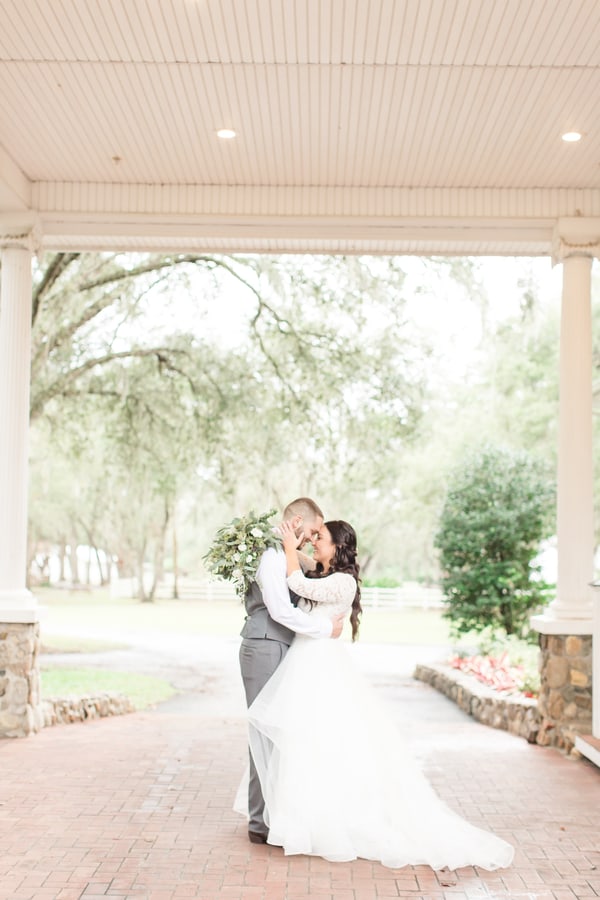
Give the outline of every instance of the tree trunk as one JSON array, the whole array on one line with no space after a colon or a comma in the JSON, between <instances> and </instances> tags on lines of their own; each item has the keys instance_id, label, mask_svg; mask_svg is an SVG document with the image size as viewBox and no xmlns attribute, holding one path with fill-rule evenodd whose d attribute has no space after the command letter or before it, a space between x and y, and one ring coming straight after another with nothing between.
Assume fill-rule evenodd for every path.
<instances>
[{"instance_id":1,"label":"tree trunk","mask_svg":"<svg viewBox=\"0 0 600 900\"><path fill-rule=\"evenodd\" d=\"M170 519L170 511L168 501L165 500L163 519L160 526L160 530L155 544L153 574L153 580L148 599L154 600L158 584L164 580L164 563L166 535Z\"/></svg>"},{"instance_id":2,"label":"tree trunk","mask_svg":"<svg viewBox=\"0 0 600 900\"><path fill-rule=\"evenodd\" d=\"M66 579L66 568L67 548L66 539L61 537L59 547L59 582L64 583Z\"/></svg>"},{"instance_id":3,"label":"tree trunk","mask_svg":"<svg viewBox=\"0 0 600 900\"><path fill-rule=\"evenodd\" d=\"M136 570L136 563L134 555L126 545L117 555L117 559L116 564L119 578L131 578L135 576Z\"/></svg>"},{"instance_id":4,"label":"tree trunk","mask_svg":"<svg viewBox=\"0 0 600 900\"><path fill-rule=\"evenodd\" d=\"M363 576L371 564L373 558L371 554L367 554L361 558L360 563L361 573Z\"/></svg>"},{"instance_id":5,"label":"tree trunk","mask_svg":"<svg viewBox=\"0 0 600 900\"><path fill-rule=\"evenodd\" d=\"M145 589L144 580L144 564L143 558L138 562L137 587L137 598L142 602L151 602L151 598L147 596Z\"/></svg>"},{"instance_id":6,"label":"tree trunk","mask_svg":"<svg viewBox=\"0 0 600 900\"><path fill-rule=\"evenodd\" d=\"M153 576L151 585L147 597L145 598L147 602L154 602L158 583L158 578L156 564L156 553L155 556L155 564L153 567Z\"/></svg>"},{"instance_id":7,"label":"tree trunk","mask_svg":"<svg viewBox=\"0 0 600 900\"><path fill-rule=\"evenodd\" d=\"M72 584L80 584L79 566L77 552L78 543L76 537L72 535L69 547L69 558L71 578Z\"/></svg>"},{"instance_id":8,"label":"tree trunk","mask_svg":"<svg viewBox=\"0 0 600 900\"><path fill-rule=\"evenodd\" d=\"M112 555L106 550L104 551L105 559L105 563L103 568L98 548L95 548L99 571L100 572L101 586L105 586L111 584L112 572L111 573L112 566Z\"/></svg>"},{"instance_id":9,"label":"tree trunk","mask_svg":"<svg viewBox=\"0 0 600 900\"><path fill-rule=\"evenodd\" d=\"M88 551L86 563L86 585L91 588L91 573L92 551L92 547L90 543L88 543Z\"/></svg>"},{"instance_id":10,"label":"tree trunk","mask_svg":"<svg viewBox=\"0 0 600 900\"><path fill-rule=\"evenodd\" d=\"M154 598L146 593L144 579L144 568L146 552L146 544L145 541L137 556L136 564L138 585L137 588L137 597L142 602L152 602Z\"/></svg>"},{"instance_id":11,"label":"tree trunk","mask_svg":"<svg viewBox=\"0 0 600 900\"><path fill-rule=\"evenodd\" d=\"M507 635L512 635L514 632L514 623L512 606L510 600L507 601L500 604L500 610L503 626Z\"/></svg>"},{"instance_id":12,"label":"tree trunk","mask_svg":"<svg viewBox=\"0 0 600 900\"><path fill-rule=\"evenodd\" d=\"M173 519L172 542L173 570L173 584L172 599L179 599L178 582L179 573L178 570L178 551L177 532L175 522Z\"/></svg>"}]
</instances>

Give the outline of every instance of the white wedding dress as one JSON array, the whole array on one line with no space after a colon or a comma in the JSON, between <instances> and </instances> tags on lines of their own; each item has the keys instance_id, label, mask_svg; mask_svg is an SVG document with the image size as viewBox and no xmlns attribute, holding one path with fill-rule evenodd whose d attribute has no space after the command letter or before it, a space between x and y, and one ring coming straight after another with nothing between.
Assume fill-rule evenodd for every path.
<instances>
[{"instance_id":1,"label":"white wedding dress","mask_svg":"<svg viewBox=\"0 0 600 900\"><path fill-rule=\"evenodd\" d=\"M403 737L386 709L351 658L347 648L338 640L319 640L297 635L282 663L249 708L250 745L263 790L270 843L284 848L285 854L316 855L332 861L349 861L358 857L378 861L390 867L425 864L435 869L477 866L490 870L510 865L514 854L512 845L460 818L438 797L407 750ZM339 573L320 579L307 579L299 571L287 580L292 591L315 602L310 615L332 617L350 610L356 584L351 575ZM239 811L244 789L241 785L236 806ZM301 599L304 610L311 606Z\"/></svg>"}]
</instances>

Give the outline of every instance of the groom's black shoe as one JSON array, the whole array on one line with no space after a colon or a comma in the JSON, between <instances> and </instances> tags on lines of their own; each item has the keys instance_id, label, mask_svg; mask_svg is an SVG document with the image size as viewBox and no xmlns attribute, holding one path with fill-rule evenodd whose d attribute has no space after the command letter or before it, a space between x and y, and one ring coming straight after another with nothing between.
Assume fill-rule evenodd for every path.
<instances>
[{"instance_id":1,"label":"groom's black shoe","mask_svg":"<svg viewBox=\"0 0 600 900\"><path fill-rule=\"evenodd\" d=\"M253 831L248 831L249 842L257 844L267 844L268 836L269 835Z\"/></svg>"}]
</instances>

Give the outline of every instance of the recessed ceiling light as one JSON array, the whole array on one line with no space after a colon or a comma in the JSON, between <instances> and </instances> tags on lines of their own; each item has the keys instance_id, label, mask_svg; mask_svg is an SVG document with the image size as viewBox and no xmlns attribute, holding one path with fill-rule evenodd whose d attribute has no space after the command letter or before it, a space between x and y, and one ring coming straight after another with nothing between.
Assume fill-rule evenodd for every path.
<instances>
[{"instance_id":1,"label":"recessed ceiling light","mask_svg":"<svg viewBox=\"0 0 600 900\"><path fill-rule=\"evenodd\" d=\"M580 140L582 136L582 134L578 132L572 131L574 132L567 132L562 135L562 140L566 142L576 142Z\"/></svg>"},{"instance_id":2,"label":"recessed ceiling light","mask_svg":"<svg viewBox=\"0 0 600 900\"><path fill-rule=\"evenodd\" d=\"M234 130L227 128L222 128L217 131L217 136L222 139L231 139L237 136Z\"/></svg>"}]
</instances>

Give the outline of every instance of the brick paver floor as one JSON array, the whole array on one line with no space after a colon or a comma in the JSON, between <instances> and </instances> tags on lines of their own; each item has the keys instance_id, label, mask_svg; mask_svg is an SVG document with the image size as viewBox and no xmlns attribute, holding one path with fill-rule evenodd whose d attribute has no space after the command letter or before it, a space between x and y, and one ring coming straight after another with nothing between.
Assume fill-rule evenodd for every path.
<instances>
[{"instance_id":1,"label":"brick paver floor","mask_svg":"<svg viewBox=\"0 0 600 900\"><path fill-rule=\"evenodd\" d=\"M478 900L485 897L512 900L568 900L600 897L600 771L586 762L566 759L556 751L530 746L522 740L477 724L424 684L386 685L399 717L419 721L412 731L415 749L424 759L427 773L444 800L474 823L493 829L518 847L513 867L490 874L473 868L435 873L425 866L391 870L367 861L332 864L317 858L285 857L280 849L248 844L244 821L230 809L245 760L245 726L242 716L219 713L213 698L206 710L176 702L148 712L84 724L51 728L28 740L0 742L0 897L4 900L81 900L144 898L148 900L217 900L298 900L305 897L326 900Z\"/></svg>"}]
</instances>

